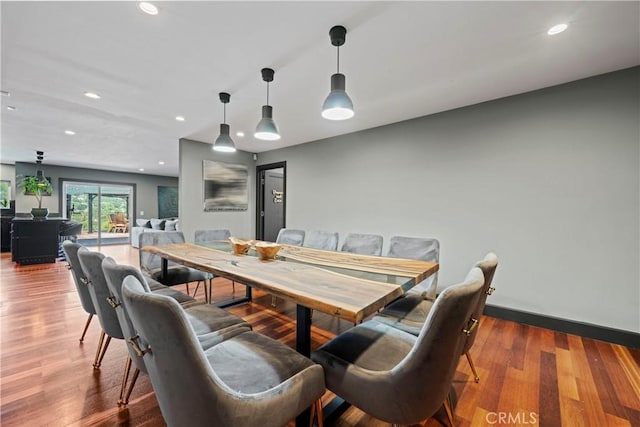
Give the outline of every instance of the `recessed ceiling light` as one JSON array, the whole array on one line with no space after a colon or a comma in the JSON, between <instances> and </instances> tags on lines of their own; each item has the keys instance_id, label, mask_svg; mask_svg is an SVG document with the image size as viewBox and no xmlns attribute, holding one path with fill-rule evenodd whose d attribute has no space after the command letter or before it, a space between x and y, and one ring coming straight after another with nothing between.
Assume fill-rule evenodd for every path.
<instances>
[{"instance_id":1,"label":"recessed ceiling light","mask_svg":"<svg viewBox=\"0 0 640 427\"><path fill-rule=\"evenodd\" d=\"M10 92L2 90L1 92L0 90L0 94L3 96L10 96Z\"/></svg>"},{"instance_id":2,"label":"recessed ceiling light","mask_svg":"<svg viewBox=\"0 0 640 427\"><path fill-rule=\"evenodd\" d=\"M69 130L65 130L65 132L64 130L65 134L70 135L75 135L76 133L75 131Z\"/></svg>"},{"instance_id":3,"label":"recessed ceiling light","mask_svg":"<svg viewBox=\"0 0 640 427\"><path fill-rule=\"evenodd\" d=\"M138 2L138 7L144 12L150 15L157 15L158 13L158 9L156 6L149 2Z\"/></svg>"},{"instance_id":4,"label":"recessed ceiling light","mask_svg":"<svg viewBox=\"0 0 640 427\"><path fill-rule=\"evenodd\" d=\"M185 117L183 116L176 116L175 119L177 121L183 122L185 121Z\"/></svg>"},{"instance_id":5,"label":"recessed ceiling light","mask_svg":"<svg viewBox=\"0 0 640 427\"><path fill-rule=\"evenodd\" d=\"M100 99L101 97L97 93L91 92L85 92L84 95L89 98L94 99Z\"/></svg>"},{"instance_id":6,"label":"recessed ceiling light","mask_svg":"<svg viewBox=\"0 0 640 427\"><path fill-rule=\"evenodd\" d=\"M568 28L568 24L564 23L563 23L552 26L547 32L548 35L555 35L560 33L564 31Z\"/></svg>"},{"instance_id":7,"label":"recessed ceiling light","mask_svg":"<svg viewBox=\"0 0 640 427\"><path fill-rule=\"evenodd\" d=\"M140 171L142 172L146 170L143 168L139 168L139 172Z\"/></svg>"},{"instance_id":8,"label":"recessed ceiling light","mask_svg":"<svg viewBox=\"0 0 640 427\"><path fill-rule=\"evenodd\" d=\"M166 163L163 161L159 161L158 163L159 165L163 165Z\"/></svg>"},{"instance_id":9,"label":"recessed ceiling light","mask_svg":"<svg viewBox=\"0 0 640 427\"><path fill-rule=\"evenodd\" d=\"M236 136L240 137L244 137L245 136L244 132L240 131L238 131L237 133L236 131Z\"/></svg>"},{"instance_id":10,"label":"recessed ceiling light","mask_svg":"<svg viewBox=\"0 0 640 427\"><path fill-rule=\"evenodd\" d=\"M7 110L13 111L17 109L15 106L13 106L9 105L8 107L7 105Z\"/></svg>"}]
</instances>

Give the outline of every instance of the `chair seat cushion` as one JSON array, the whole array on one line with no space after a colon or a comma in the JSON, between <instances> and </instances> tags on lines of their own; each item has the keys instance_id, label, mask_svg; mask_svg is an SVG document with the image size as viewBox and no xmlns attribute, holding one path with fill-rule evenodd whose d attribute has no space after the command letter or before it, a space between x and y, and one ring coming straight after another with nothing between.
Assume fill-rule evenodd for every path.
<instances>
[{"instance_id":1,"label":"chair seat cushion","mask_svg":"<svg viewBox=\"0 0 640 427\"><path fill-rule=\"evenodd\" d=\"M317 368L322 378L322 369L307 358L285 345L260 334L252 332L246 332L225 341L207 350L206 355L208 360L219 377L228 387L236 392L246 394L260 393L271 389L279 385L291 377L310 367ZM324 380L319 381L324 390Z\"/></svg>"},{"instance_id":2,"label":"chair seat cushion","mask_svg":"<svg viewBox=\"0 0 640 427\"><path fill-rule=\"evenodd\" d=\"M212 274L188 267L184 266L170 266L167 270L167 277L162 279L162 268L151 270L148 274L151 278L162 283L163 284L169 286L177 285L187 283L207 280L213 278Z\"/></svg>"},{"instance_id":3,"label":"chair seat cushion","mask_svg":"<svg viewBox=\"0 0 640 427\"><path fill-rule=\"evenodd\" d=\"M426 319L435 301L423 298L420 294L408 294L390 304L381 311L379 315L375 316L372 320L389 325L416 336L418 336Z\"/></svg>"},{"instance_id":4,"label":"chair seat cushion","mask_svg":"<svg viewBox=\"0 0 640 427\"><path fill-rule=\"evenodd\" d=\"M322 364L331 364L330 359L336 359L369 371L387 371L397 366L400 361L405 358L412 348L416 340L414 336L384 324L370 320L346 331L324 345L312 354L312 358Z\"/></svg>"}]
</instances>

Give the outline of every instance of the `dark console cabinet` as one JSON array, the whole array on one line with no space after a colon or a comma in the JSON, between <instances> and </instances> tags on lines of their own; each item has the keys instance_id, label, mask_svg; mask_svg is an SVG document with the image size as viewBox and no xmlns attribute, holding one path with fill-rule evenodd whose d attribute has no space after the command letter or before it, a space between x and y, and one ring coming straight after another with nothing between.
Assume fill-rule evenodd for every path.
<instances>
[{"instance_id":1,"label":"dark console cabinet","mask_svg":"<svg viewBox=\"0 0 640 427\"><path fill-rule=\"evenodd\" d=\"M11 243L12 261L21 264L55 263L58 254L58 238L60 227L64 219L59 218L43 220L35 220L23 218L14 218L11 223Z\"/></svg>"}]
</instances>

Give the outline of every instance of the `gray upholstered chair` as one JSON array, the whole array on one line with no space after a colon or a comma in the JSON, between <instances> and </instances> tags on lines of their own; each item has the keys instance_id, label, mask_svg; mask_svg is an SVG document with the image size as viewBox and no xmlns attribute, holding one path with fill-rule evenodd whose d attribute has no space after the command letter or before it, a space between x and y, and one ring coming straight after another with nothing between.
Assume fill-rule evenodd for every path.
<instances>
[{"instance_id":1,"label":"gray upholstered chair","mask_svg":"<svg viewBox=\"0 0 640 427\"><path fill-rule=\"evenodd\" d=\"M87 284L87 280L80 264L77 254L78 250L83 246L79 244L67 240L62 243L62 249L65 255L65 258L68 264L68 269L71 270L75 286L83 308L89 315L84 327L82 334L79 341L83 342L85 336L92 319L96 312Z\"/></svg>"},{"instance_id":2,"label":"gray upholstered chair","mask_svg":"<svg viewBox=\"0 0 640 427\"><path fill-rule=\"evenodd\" d=\"M140 282L132 275L124 279L122 292L125 306L138 336L134 342L143 360L152 383L163 416L168 426L207 426L211 425L253 427L282 426L312 405L316 406L325 390L322 368L287 346L257 333L236 331L236 335L206 350L199 344L193 329L185 317L183 309L172 299L146 292Z\"/></svg>"},{"instance_id":3,"label":"gray upholstered chair","mask_svg":"<svg viewBox=\"0 0 640 427\"><path fill-rule=\"evenodd\" d=\"M206 230L196 230L194 233L194 243L202 243L228 240L231 235L230 230L226 229L210 229Z\"/></svg>"},{"instance_id":4,"label":"gray upholstered chair","mask_svg":"<svg viewBox=\"0 0 640 427\"><path fill-rule=\"evenodd\" d=\"M341 249L342 252L346 252L364 255L371 255L380 256L382 253L383 237L379 235L367 234L349 233L346 237Z\"/></svg>"},{"instance_id":5,"label":"gray upholstered chair","mask_svg":"<svg viewBox=\"0 0 640 427\"><path fill-rule=\"evenodd\" d=\"M285 244L296 246L302 246L305 236L305 230L300 230L283 228L279 232L276 239L276 243L280 243Z\"/></svg>"},{"instance_id":6,"label":"gray upholstered chair","mask_svg":"<svg viewBox=\"0 0 640 427\"><path fill-rule=\"evenodd\" d=\"M187 318L196 333L200 345L206 349L224 340L227 335L234 334L236 329L247 331L251 330L251 326L240 318L219 308L212 305L199 303L192 300L181 303ZM137 278L146 292L151 292L142 273L137 268L127 265L119 265L111 257L107 257L102 260L102 269L110 292L113 305L125 338L128 342L136 339L136 333L125 307L122 303L122 283L125 277L130 276ZM146 368L142 359L138 357L133 346L128 344L129 356L125 366L118 405L127 405L132 391L140 372L147 373ZM166 287L164 288L173 292L162 292L166 289L157 289L153 294L173 297L176 291ZM129 377L132 361L135 368L130 383Z\"/></svg>"},{"instance_id":7,"label":"gray upholstered chair","mask_svg":"<svg viewBox=\"0 0 640 427\"><path fill-rule=\"evenodd\" d=\"M209 229L207 230L196 230L194 234L194 243L204 243L228 240L231 236L230 230L226 229ZM234 296L235 294L235 281L232 281L232 290ZM209 300L211 300L211 294L212 290L210 285L209 290Z\"/></svg>"},{"instance_id":8,"label":"gray upholstered chair","mask_svg":"<svg viewBox=\"0 0 640 427\"><path fill-rule=\"evenodd\" d=\"M434 304L433 300L427 300L417 295L409 295L394 302L383 309L380 314L374 317L373 319L414 335L418 335ZM484 277L484 286L473 315L474 319L479 322L481 318L486 302L487 296L491 294L495 289L491 287L494 274L498 264L498 257L493 253L488 253L483 259L474 265L482 270ZM469 351L475 340L478 329L477 326L472 333L466 339L464 347L460 353L465 355L473 373L475 382L479 382L479 378L471 357Z\"/></svg>"},{"instance_id":9,"label":"gray upholstered chair","mask_svg":"<svg viewBox=\"0 0 640 427\"><path fill-rule=\"evenodd\" d=\"M449 420L453 424L451 408L448 396L464 339L469 332L472 324L470 320L482 289L483 275L479 268L473 268L462 283L446 288L438 298L418 337L374 320L367 321L347 331L325 344L312 354L312 359L324 366L325 378L328 389L365 412L381 420L396 424L410 424L420 422L434 415L444 403Z\"/></svg>"},{"instance_id":10,"label":"gray upholstered chair","mask_svg":"<svg viewBox=\"0 0 640 427\"><path fill-rule=\"evenodd\" d=\"M295 246L302 246L305 238L305 231L303 230L292 229L282 228L279 232L276 239L276 243L285 244ZM272 296L272 301L271 303L272 307L276 307L277 298L274 296Z\"/></svg>"},{"instance_id":11,"label":"gray upholstered chair","mask_svg":"<svg viewBox=\"0 0 640 427\"><path fill-rule=\"evenodd\" d=\"M101 266L104 255L99 252L89 251L86 247L82 247L76 252L82 269L86 276L88 283L88 287L102 330L93 366L95 370L99 368L112 338L121 339L125 339L115 311L109 300L111 294L108 288Z\"/></svg>"},{"instance_id":12,"label":"gray upholstered chair","mask_svg":"<svg viewBox=\"0 0 640 427\"><path fill-rule=\"evenodd\" d=\"M438 240L433 238L421 238L413 237L393 236L390 240L389 249L387 253L387 257L396 258L413 259L439 263L440 244ZM437 294L437 278L438 273L436 272L410 290L409 293L420 293L424 298L435 299Z\"/></svg>"},{"instance_id":13,"label":"gray upholstered chair","mask_svg":"<svg viewBox=\"0 0 640 427\"><path fill-rule=\"evenodd\" d=\"M198 289L200 282L204 283L205 298L208 302L208 287L213 278L212 274L188 267L182 265L171 261L168 262L167 277L162 277L162 258L158 255L140 250L139 257L140 267L144 274L155 280L160 281L163 285L172 286L186 284L187 294L189 294L189 283L193 282L197 282L196 290L194 292L194 296ZM140 249L146 246L152 246L165 245L175 243L185 243L184 234L180 231L164 231L160 232L146 232L141 234L139 239Z\"/></svg>"},{"instance_id":14,"label":"gray upholstered chair","mask_svg":"<svg viewBox=\"0 0 640 427\"><path fill-rule=\"evenodd\" d=\"M307 232L305 236L303 246L305 247L324 250L336 251L338 246L339 236L339 232L331 232L315 230L310 230L312 231Z\"/></svg>"}]
</instances>

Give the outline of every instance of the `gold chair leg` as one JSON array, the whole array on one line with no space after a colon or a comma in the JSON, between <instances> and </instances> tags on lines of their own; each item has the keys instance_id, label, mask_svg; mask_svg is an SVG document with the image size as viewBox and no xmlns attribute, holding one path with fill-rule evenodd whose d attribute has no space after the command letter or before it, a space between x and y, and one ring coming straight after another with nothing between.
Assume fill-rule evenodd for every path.
<instances>
[{"instance_id":1,"label":"gold chair leg","mask_svg":"<svg viewBox=\"0 0 640 427\"><path fill-rule=\"evenodd\" d=\"M448 395L446 399L445 399L443 403L448 420L451 427L455 427L454 419L453 416L453 412L451 406L450 400L450 396Z\"/></svg>"},{"instance_id":2,"label":"gold chair leg","mask_svg":"<svg viewBox=\"0 0 640 427\"><path fill-rule=\"evenodd\" d=\"M210 279L209 280L208 297L209 298L205 301L210 304L212 301L212 292L213 282L213 278L212 278Z\"/></svg>"},{"instance_id":3,"label":"gold chair leg","mask_svg":"<svg viewBox=\"0 0 640 427\"><path fill-rule=\"evenodd\" d=\"M96 357L93 365L94 369L98 369L100 366L105 354L111 340L111 337L107 335L102 330L101 334L98 349L96 353ZM106 335L106 341L104 339Z\"/></svg>"},{"instance_id":4,"label":"gold chair leg","mask_svg":"<svg viewBox=\"0 0 640 427\"><path fill-rule=\"evenodd\" d=\"M190 283L186 283L186 291L187 295L190 295L189 284Z\"/></svg>"},{"instance_id":5,"label":"gold chair leg","mask_svg":"<svg viewBox=\"0 0 640 427\"><path fill-rule=\"evenodd\" d=\"M317 426L319 427L323 427L323 413L322 400L318 398L311 407L310 422L310 427L314 427L314 418L318 419L317 420Z\"/></svg>"},{"instance_id":6,"label":"gold chair leg","mask_svg":"<svg viewBox=\"0 0 640 427\"><path fill-rule=\"evenodd\" d=\"M127 383L129 375L132 362L131 358L127 357L123 374L120 393L119 398L117 402L118 406L127 405L124 401L124 396Z\"/></svg>"},{"instance_id":7,"label":"gold chair leg","mask_svg":"<svg viewBox=\"0 0 640 427\"><path fill-rule=\"evenodd\" d=\"M138 378L140 371L137 367L134 371L133 375L122 404L123 405L128 405L129 399L135 384Z\"/></svg>"},{"instance_id":8,"label":"gold chair leg","mask_svg":"<svg viewBox=\"0 0 640 427\"><path fill-rule=\"evenodd\" d=\"M235 281L232 281L232 295L235 296Z\"/></svg>"},{"instance_id":9,"label":"gold chair leg","mask_svg":"<svg viewBox=\"0 0 640 427\"><path fill-rule=\"evenodd\" d=\"M89 314L89 316L84 327L84 329L81 336L79 341L82 343L84 339L86 333L91 322L93 315L94 314Z\"/></svg>"},{"instance_id":10,"label":"gold chair leg","mask_svg":"<svg viewBox=\"0 0 640 427\"><path fill-rule=\"evenodd\" d=\"M479 383L480 379L475 368L475 366L473 362L469 352L466 352L465 355L467 359L471 369L474 375L474 381L477 383Z\"/></svg>"}]
</instances>

